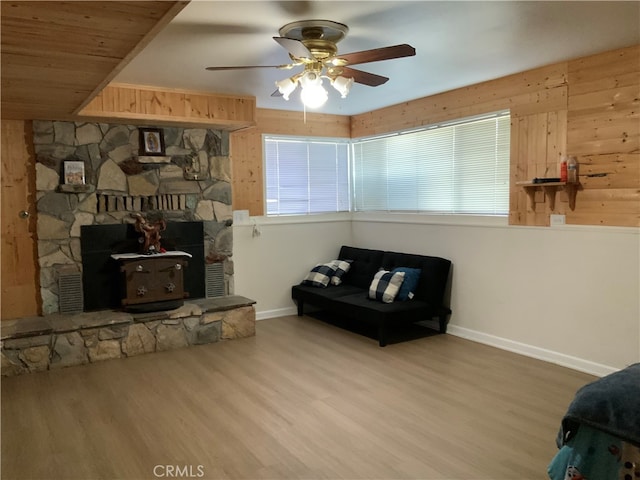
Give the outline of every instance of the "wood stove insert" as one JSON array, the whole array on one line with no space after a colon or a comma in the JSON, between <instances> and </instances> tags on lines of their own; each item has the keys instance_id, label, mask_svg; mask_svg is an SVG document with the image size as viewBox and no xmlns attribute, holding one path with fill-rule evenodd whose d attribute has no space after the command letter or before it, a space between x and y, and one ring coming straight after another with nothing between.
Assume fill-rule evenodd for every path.
<instances>
[{"instance_id":1,"label":"wood stove insert","mask_svg":"<svg viewBox=\"0 0 640 480\"><path fill-rule=\"evenodd\" d=\"M109 225L93 225L81 227L81 238L83 273L84 310L89 311L121 308L123 295L121 263L110 257L114 254L125 254L136 255L140 247L140 233L135 231L134 224L111 224ZM205 298L205 269L203 223L195 222L168 222L167 227L162 236L162 246L170 253L181 251L192 255L188 260L188 268L183 270L184 291L189 292L190 298ZM144 257L151 259L156 256L145 255Z\"/></svg>"},{"instance_id":2,"label":"wood stove insert","mask_svg":"<svg viewBox=\"0 0 640 480\"><path fill-rule=\"evenodd\" d=\"M158 309L175 308L183 304L183 299L190 295L184 289L183 274L188 264L187 259L191 257L190 253L179 251L165 252L151 255L133 254L115 254L110 256L121 264L120 271L123 275L122 284L122 305L128 310L141 311L153 311Z\"/></svg>"}]
</instances>

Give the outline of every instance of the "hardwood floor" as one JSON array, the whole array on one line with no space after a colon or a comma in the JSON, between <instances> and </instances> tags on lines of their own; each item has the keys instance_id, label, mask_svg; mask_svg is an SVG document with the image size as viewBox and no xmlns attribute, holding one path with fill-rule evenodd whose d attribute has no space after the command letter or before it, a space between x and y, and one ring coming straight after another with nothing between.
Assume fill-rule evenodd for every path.
<instances>
[{"instance_id":1,"label":"hardwood floor","mask_svg":"<svg viewBox=\"0 0 640 480\"><path fill-rule=\"evenodd\" d=\"M595 377L448 335L438 335L380 348L375 341L309 317L292 316L258 322L257 337L2 379L2 479L133 479L180 478L244 479L546 479L546 466L556 452L555 437L562 416L577 389Z\"/></svg>"}]
</instances>

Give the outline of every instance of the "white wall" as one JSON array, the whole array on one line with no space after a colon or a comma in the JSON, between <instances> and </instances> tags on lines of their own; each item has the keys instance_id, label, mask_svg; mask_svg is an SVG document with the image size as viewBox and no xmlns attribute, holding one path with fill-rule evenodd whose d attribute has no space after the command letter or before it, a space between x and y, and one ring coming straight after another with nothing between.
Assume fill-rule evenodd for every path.
<instances>
[{"instance_id":1,"label":"white wall","mask_svg":"<svg viewBox=\"0 0 640 480\"><path fill-rule=\"evenodd\" d=\"M233 224L233 235L234 289L236 294L256 300L257 319L261 319L296 313L295 305L291 298L291 287L300 282L315 264L336 259L341 245L350 245L352 241L350 214L323 216L267 218L254 216L247 225ZM261 235L253 236L254 221Z\"/></svg>"},{"instance_id":2,"label":"white wall","mask_svg":"<svg viewBox=\"0 0 640 480\"><path fill-rule=\"evenodd\" d=\"M470 223L466 225L401 223L407 221L407 216L393 215L379 216L355 215L353 225L353 240L355 245L367 248L383 248L414 253L440 256L453 260L453 271L450 333L456 334L597 374L604 374L640 360L640 237L638 229L595 227L519 227L506 225L506 219L494 219L491 226Z\"/></svg>"},{"instance_id":3,"label":"white wall","mask_svg":"<svg viewBox=\"0 0 640 480\"><path fill-rule=\"evenodd\" d=\"M299 281L315 263L334 259L341 244L445 257L453 261L450 333L599 375L603 375L640 360L640 230L634 228L565 226L561 227L527 227L507 226L504 218L485 219L396 215L353 214L351 222L342 218L319 223L273 223L261 225L262 236L251 238L251 226L234 226L234 256L236 293L257 300L258 319L295 312L290 296L290 286ZM271 220L258 218L258 223Z\"/></svg>"}]
</instances>

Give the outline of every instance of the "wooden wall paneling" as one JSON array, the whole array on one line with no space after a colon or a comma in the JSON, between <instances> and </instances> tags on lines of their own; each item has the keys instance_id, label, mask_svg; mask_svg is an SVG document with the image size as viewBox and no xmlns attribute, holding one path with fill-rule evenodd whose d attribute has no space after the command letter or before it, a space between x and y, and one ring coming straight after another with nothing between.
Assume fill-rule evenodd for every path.
<instances>
[{"instance_id":1,"label":"wooden wall paneling","mask_svg":"<svg viewBox=\"0 0 640 480\"><path fill-rule=\"evenodd\" d=\"M509 224L516 225L522 225L526 224L526 214L529 200L525 191L520 187L515 184L520 181L524 181L527 177L526 148L527 144L526 140L527 136L527 119L523 117L511 117L510 150L510 174L509 217Z\"/></svg>"},{"instance_id":2,"label":"wooden wall paneling","mask_svg":"<svg viewBox=\"0 0 640 480\"><path fill-rule=\"evenodd\" d=\"M580 201L584 211L596 211L602 214L611 213L627 213L633 215L640 213L640 191L637 189L619 188L621 189L607 188L601 191L598 189L584 189L580 195Z\"/></svg>"},{"instance_id":3,"label":"wooden wall paneling","mask_svg":"<svg viewBox=\"0 0 640 480\"><path fill-rule=\"evenodd\" d=\"M307 137L327 137L350 138L350 117L335 115L311 113L307 113L305 122L304 113L271 109L257 109L256 116L257 127L241 131L230 133L230 152L233 180L232 188L233 206L235 210L249 210L251 216L261 216L265 214L264 201L264 183L262 138L263 134L306 136Z\"/></svg>"},{"instance_id":4,"label":"wooden wall paneling","mask_svg":"<svg viewBox=\"0 0 640 480\"><path fill-rule=\"evenodd\" d=\"M559 162L566 149L566 109L556 112L540 113L529 115L512 117L511 143L510 208L509 223L515 225L549 225L549 214L554 213L563 213L568 207L568 199L566 195L562 204L563 192L556 192L554 211L550 207L550 200L542 189L536 190L534 196L535 206L531 205L530 197L526 192L517 182L530 181L537 177L552 177L559 176Z\"/></svg>"},{"instance_id":5,"label":"wooden wall paneling","mask_svg":"<svg viewBox=\"0 0 640 480\"><path fill-rule=\"evenodd\" d=\"M567 154L567 111L566 104L564 109L553 112L549 112L548 117L547 159L549 166L547 177L561 177L560 165L562 160ZM566 214L570 211L569 198L565 190L561 190L556 191L555 210L549 214Z\"/></svg>"},{"instance_id":6,"label":"wooden wall paneling","mask_svg":"<svg viewBox=\"0 0 640 480\"><path fill-rule=\"evenodd\" d=\"M565 108L548 113L548 122L547 127L548 131L547 144L547 160L550 165L548 172L548 176L553 177L560 177L560 164L562 157L566 155L567 121L567 110L565 104Z\"/></svg>"},{"instance_id":7,"label":"wooden wall paneling","mask_svg":"<svg viewBox=\"0 0 640 480\"><path fill-rule=\"evenodd\" d=\"M569 62L564 62L358 115L350 118L308 113L306 124L302 112L257 109L255 131L234 133L232 137L234 184L234 208L249 209L252 215L262 215L264 210L262 185L257 183L262 177L262 133L317 136L361 137L509 108L512 115L510 224L548 225L551 211L542 191L536 194L536 210L531 209L527 195L522 188L513 186L516 181L530 180L537 176L559 176L559 161L566 154L580 154L580 163L592 173L609 170L607 180L591 176L583 184L584 189L606 184L611 189L636 184L638 142L640 137L635 126L638 119L638 83L634 68L624 65L634 58L638 48L634 47ZM569 210L567 194L557 191L554 213L567 214L567 223L583 222L589 216L582 210L590 205L581 206L579 191L575 211ZM608 213L610 220L592 217L593 224L614 224L625 218L621 225L628 225L632 209L630 214ZM619 202L631 201L634 196L623 196L617 201L608 200L606 208L599 207L599 212L611 212ZM617 88L614 98L603 90ZM571 122L568 108L571 102Z\"/></svg>"},{"instance_id":8,"label":"wooden wall paneling","mask_svg":"<svg viewBox=\"0 0 640 480\"><path fill-rule=\"evenodd\" d=\"M582 224L616 226L636 226L640 218L640 188L633 189L625 188L619 189L605 188L601 189L595 188L585 188L578 193L578 199L580 210L576 207L576 211L567 216L567 220L574 224Z\"/></svg>"},{"instance_id":9,"label":"wooden wall paneling","mask_svg":"<svg viewBox=\"0 0 640 480\"><path fill-rule=\"evenodd\" d=\"M353 138L364 137L409 128L506 109L514 111L520 108L523 115L566 107L566 92L567 62L555 64L458 89L369 112L352 117L351 129Z\"/></svg>"},{"instance_id":10,"label":"wooden wall paneling","mask_svg":"<svg viewBox=\"0 0 640 480\"><path fill-rule=\"evenodd\" d=\"M640 45L575 60L569 62L569 86L570 90L568 118L567 147L569 154L576 155L579 165L581 189L578 193L576 211L567 213L567 223L630 226L640 226L640 202L638 197L640 190ZM605 175L595 177L589 175Z\"/></svg>"},{"instance_id":11,"label":"wooden wall paneling","mask_svg":"<svg viewBox=\"0 0 640 480\"><path fill-rule=\"evenodd\" d=\"M93 98L109 85L114 78L148 45L155 36L167 26L170 22L183 8L187 6L190 0L180 1L172 2L164 1L164 11L157 11L153 13L158 17L144 32L144 36L134 47L129 49L126 54L117 65L103 79L74 111L73 113L76 114L85 108L87 104L91 102ZM107 10L107 14L115 20L121 20L123 14L115 10ZM145 10L146 5L153 6L150 2L146 4L142 4L142 11ZM135 8L139 9L141 4L137 4Z\"/></svg>"},{"instance_id":12,"label":"wooden wall paneling","mask_svg":"<svg viewBox=\"0 0 640 480\"><path fill-rule=\"evenodd\" d=\"M209 102L206 96L202 95L194 94L185 99L188 108L186 113L188 117L205 118L210 118L211 115L209 111Z\"/></svg>"},{"instance_id":13,"label":"wooden wall paneling","mask_svg":"<svg viewBox=\"0 0 640 480\"><path fill-rule=\"evenodd\" d=\"M603 110L614 110L616 111L631 107L634 103L638 101L638 93L637 74L626 76L627 80L635 78L636 83L631 85L614 85L611 87L604 87L604 89L599 91L593 91L575 94L572 88L570 104L570 109L577 115L587 114L590 111L602 113Z\"/></svg>"},{"instance_id":14,"label":"wooden wall paneling","mask_svg":"<svg viewBox=\"0 0 640 480\"><path fill-rule=\"evenodd\" d=\"M166 90L150 87L119 84L112 84L97 95L79 114L80 118L95 121L105 120L109 121L120 120L130 123L144 124L189 126L213 128L231 131L255 125L255 97L211 94L181 90Z\"/></svg>"},{"instance_id":15,"label":"wooden wall paneling","mask_svg":"<svg viewBox=\"0 0 640 480\"><path fill-rule=\"evenodd\" d=\"M528 180L538 177L547 177L550 167L547 162L548 116L545 112L527 116L530 126L528 144ZM541 190L537 190L535 196L535 210L533 213L533 222L526 222L530 225L549 225L548 215L550 210L549 205L549 201L545 192Z\"/></svg>"},{"instance_id":16,"label":"wooden wall paneling","mask_svg":"<svg viewBox=\"0 0 640 480\"><path fill-rule=\"evenodd\" d=\"M534 124L533 132L534 136L529 142L532 147L532 156L530 160L531 167L530 172L530 178L543 177L551 177L555 171L555 164L552 169L547 157L548 152L549 126L549 119L547 113L539 113L529 117Z\"/></svg>"},{"instance_id":17,"label":"wooden wall paneling","mask_svg":"<svg viewBox=\"0 0 640 480\"><path fill-rule=\"evenodd\" d=\"M571 91L573 95L579 95L584 93L608 90L613 88L637 84L637 73L640 66L640 44L629 47L571 60L570 65Z\"/></svg>"},{"instance_id":18,"label":"wooden wall paneling","mask_svg":"<svg viewBox=\"0 0 640 480\"><path fill-rule=\"evenodd\" d=\"M615 189L591 185L587 186L583 185L577 194L576 207L575 211L568 211L566 218L567 224L588 225L602 225L635 227L640 226L640 191L639 187L631 188Z\"/></svg>"},{"instance_id":19,"label":"wooden wall paneling","mask_svg":"<svg viewBox=\"0 0 640 480\"><path fill-rule=\"evenodd\" d=\"M173 93L149 90L140 90L140 100L138 112L149 114L152 116L170 116L185 117L184 98L184 94L178 93Z\"/></svg>"},{"instance_id":20,"label":"wooden wall paneling","mask_svg":"<svg viewBox=\"0 0 640 480\"><path fill-rule=\"evenodd\" d=\"M258 109L256 114L258 127L263 133L307 136L351 138L351 126L350 117L337 115L313 113L306 112L306 123L303 112L298 112L270 109Z\"/></svg>"},{"instance_id":21,"label":"wooden wall paneling","mask_svg":"<svg viewBox=\"0 0 640 480\"><path fill-rule=\"evenodd\" d=\"M618 226L627 227L633 227L637 226L637 218L632 214L627 213L611 212L600 215L592 211L587 211L583 212L572 212L571 217L567 216L567 224L582 225ZM580 201L580 193L578 193L578 201Z\"/></svg>"},{"instance_id":22,"label":"wooden wall paneling","mask_svg":"<svg viewBox=\"0 0 640 480\"><path fill-rule=\"evenodd\" d=\"M251 216L261 216L264 212L264 178L262 156L262 135L257 128L253 128L230 133L230 155L232 175L232 203L234 210L248 210Z\"/></svg>"},{"instance_id":23,"label":"wooden wall paneling","mask_svg":"<svg viewBox=\"0 0 640 480\"><path fill-rule=\"evenodd\" d=\"M559 93L552 93L555 89L566 85L566 62L559 63L507 76L424 98L434 111L440 111L452 116L443 119L457 118L458 113L477 110L477 113L485 113L496 108L513 108L522 105L539 102L545 98L556 99ZM488 106L490 110L485 110Z\"/></svg>"},{"instance_id":24,"label":"wooden wall paneling","mask_svg":"<svg viewBox=\"0 0 640 480\"><path fill-rule=\"evenodd\" d=\"M516 132L512 132L512 136L517 138L517 147L511 152L516 156L511 158L512 165L516 166L517 175L513 180L510 187L511 194L517 196L518 200L515 206L518 210L518 224L531 225L536 224L540 208L544 209L544 193L536 190L532 204L531 198L524 189L515 184L520 181L528 181L537 176L537 172L540 167L540 159L539 144L533 139L538 139L540 135L539 120L538 115L529 115L527 116L515 117Z\"/></svg>"},{"instance_id":25,"label":"wooden wall paneling","mask_svg":"<svg viewBox=\"0 0 640 480\"><path fill-rule=\"evenodd\" d=\"M75 114L123 68L188 2L156 1L114 1L73 2L55 1L39 2L15 0L10 2L0 2L2 69L2 117L6 119L42 119L73 120Z\"/></svg>"},{"instance_id":26,"label":"wooden wall paneling","mask_svg":"<svg viewBox=\"0 0 640 480\"><path fill-rule=\"evenodd\" d=\"M573 61L563 62L351 117L307 113L306 122L302 112L258 109L254 112L256 129L231 135L231 149L234 189L234 209L248 209L253 216L264 214L262 175L262 133L312 136L361 137L509 108L512 116L512 150L510 212L510 224L549 225L550 209L542 191L536 195L536 211L530 209L526 193L512 185L517 181L529 180L537 176L559 176L559 161L563 154L576 154L584 168L583 173L607 173L606 181L599 177L586 177L581 188L633 188L637 181L640 134L638 130L639 66L634 64L640 47L633 47ZM247 104L223 98L213 103L192 93L180 101L185 107L183 115L189 120L222 118L236 120L246 118ZM568 223L582 222L588 215L581 209L579 191L575 211L570 211L566 194L560 191L556 195L555 213L566 213ZM164 96L154 108L158 108L158 120L175 119L180 107L168 108L173 101ZM605 224L599 208L597 216L591 217L594 224ZM630 224L628 214L622 225ZM619 218L618 214L611 213L610 219ZM628 202L634 197L624 196Z\"/></svg>"},{"instance_id":27,"label":"wooden wall paneling","mask_svg":"<svg viewBox=\"0 0 640 480\"><path fill-rule=\"evenodd\" d=\"M543 90L533 93L529 93L515 96L510 98L510 110L512 115L530 115L536 113L544 113L567 109L568 91L567 86L560 86L551 89Z\"/></svg>"},{"instance_id":28,"label":"wooden wall paneling","mask_svg":"<svg viewBox=\"0 0 640 480\"><path fill-rule=\"evenodd\" d=\"M39 276L37 264L37 256L35 178L35 158L31 151L32 137L31 122L16 120L3 120L1 124L1 209L2 217L1 236L0 319L4 320L36 315L40 313ZM29 217L23 220L18 213L24 210L29 211Z\"/></svg>"},{"instance_id":29,"label":"wooden wall paneling","mask_svg":"<svg viewBox=\"0 0 640 480\"><path fill-rule=\"evenodd\" d=\"M605 154L583 155L580 167L580 182L586 188L590 187L595 188L634 188L638 187L640 180L640 164L636 153L629 153L627 154L619 153L617 154ZM586 175L594 175L590 177Z\"/></svg>"},{"instance_id":30,"label":"wooden wall paneling","mask_svg":"<svg viewBox=\"0 0 640 480\"><path fill-rule=\"evenodd\" d=\"M637 85L637 72L632 72L626 71L626 72L602 78L596 78L589 80L587 80L583 83L576 83L572 84L571 91L572 97L578 98L578 96L596 92L595 93L609 90L617 88L622 88Z\"/></svg>"},{"instance_id":31,"label":"wooden wall paneling","mask_svg":"<svg viewBox=\"0 0 640 480\"><path fill-rule=\"evenodd\" d=\"M587 140L591 140L603 137L604 129L609 129L609 133L618 134L622 132L633 133L635 129L640 121L640 114L635 106L631 103L627 106L622 106L618 105L615 110L612 108L602 108L594 109L590 111L582 110L579 114L574 110L570 127L572 139L576 144L581 141L578 135L584 135L582 141Z\"/></svg>"},{"instance_id":32,"label":"wooden wall paneling","mask_svg":"<svg viewBox=\"0 0 640 480\"><path fill-rule=\"evenodd\" d=\"M570 153L581 157L585 155L620 153L632 153L637 152L640 145L640 133L612 127L608 129L610 133L609 134L604 130L589 132L580 132L579 134L569 135L568 141L570 145ZM586 139L581 141L576 140L576 137ZM593 140L585 140L591 136Z\"/></svg>"}]
</instances>

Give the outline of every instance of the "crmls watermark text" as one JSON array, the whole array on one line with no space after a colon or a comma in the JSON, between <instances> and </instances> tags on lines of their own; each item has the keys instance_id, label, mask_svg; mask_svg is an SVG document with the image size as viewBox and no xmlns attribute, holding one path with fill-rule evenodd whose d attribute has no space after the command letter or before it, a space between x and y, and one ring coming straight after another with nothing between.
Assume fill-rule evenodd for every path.
<instances>
[{"instance_id":1,"label":"crmls watermark text","mask_svg":"<svg viewBox=\"0 0 640 480\"><path fill-rule=\"evenodd\" d=\"M204 476L204 465L156 465L153 469L154 476L158 478L200 478Z\"/></svg>"}]
</instances>

